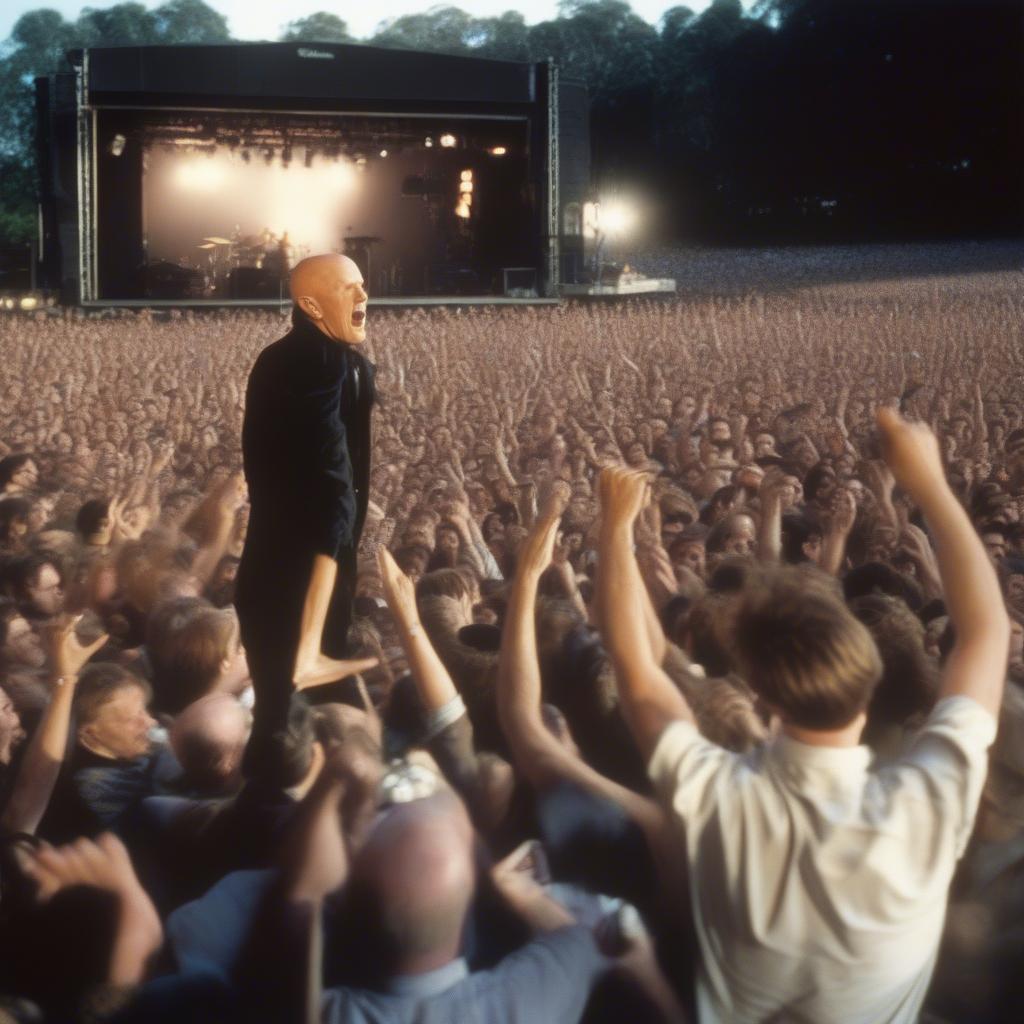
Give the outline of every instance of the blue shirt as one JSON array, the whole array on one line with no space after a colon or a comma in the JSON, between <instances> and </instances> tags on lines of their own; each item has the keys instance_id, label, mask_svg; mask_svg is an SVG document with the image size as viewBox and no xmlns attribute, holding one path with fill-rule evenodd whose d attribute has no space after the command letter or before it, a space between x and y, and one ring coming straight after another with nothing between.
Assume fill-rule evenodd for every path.
<instances>
[{"instance_id":1,"label":"blue shirt","mask_svg":"<svg viewBox=\"0 0 1024 1024\"><path fill-rule=\"evenodd\" d=\"M324 993L321 1018L323 1024L577 1024L584 1010L593 984L607 966L589 930L578 925L539 936L491 969L470 974L465 961L460 958L430 973L392 978L387 991L382 993L350 988L333 988Z\"/></svg>"}]
</instances>

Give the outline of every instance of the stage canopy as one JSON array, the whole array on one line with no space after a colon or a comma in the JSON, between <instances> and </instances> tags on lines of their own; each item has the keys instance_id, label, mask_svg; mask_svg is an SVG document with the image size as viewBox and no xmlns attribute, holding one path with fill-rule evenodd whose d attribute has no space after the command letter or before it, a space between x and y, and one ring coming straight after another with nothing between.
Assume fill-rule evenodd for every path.
<instances>
[{"instance_id":1,"label":"stage canopy","mask_svg":"<svg viewBox=\"0 0 1024 1024\"><path fill-rule=\"evenodd\" d=\"M360 264L373 297L393 300L453 297L529 298L554 294L565 264L581 249L579 213L589 182L586 93L579 85L561 83L553 65L515 63L342 45L261 44L228 46L119 48L70 53L73 71L36 83L43 173L44 277L58 280L67 299L87 303L278 302L286 292L287 269L305 255L327 251L347 252Z\"/></svg>"}]
</instances>

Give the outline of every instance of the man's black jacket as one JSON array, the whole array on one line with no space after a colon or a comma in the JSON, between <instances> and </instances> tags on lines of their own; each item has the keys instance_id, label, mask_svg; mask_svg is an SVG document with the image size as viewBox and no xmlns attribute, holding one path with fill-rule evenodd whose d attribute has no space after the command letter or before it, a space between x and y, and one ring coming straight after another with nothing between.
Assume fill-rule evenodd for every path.
<instances>
[{"instance_id":1,"label":"man's black jacket","mask_svg":"<svg viewBox=\"0 0 1024 1024\"><path fill-rule=\"evenodd\" d=\"M291 332L262 351L249 376L242 436L244 470L251 498L251 515L236 586L236 601L245 629L247 617L276 624L290 638L297 625L315 554L324 554L340 562L339 582L351 587L354 562L367 507L370 463L370 417L374 396L374 367L355 347L329 339L296 309Z\"/></svg>"}]
</instances>

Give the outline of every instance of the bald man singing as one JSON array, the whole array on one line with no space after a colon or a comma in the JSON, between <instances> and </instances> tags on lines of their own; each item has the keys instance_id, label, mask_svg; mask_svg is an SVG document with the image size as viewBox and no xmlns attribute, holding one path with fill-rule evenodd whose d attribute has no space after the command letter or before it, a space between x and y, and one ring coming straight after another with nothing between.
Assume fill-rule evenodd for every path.
<instances>
[{"instance_id":1,"label":"bald man singing","mask_svg":"<svg viewBox=\"0 0 1024 1024\"><path fill-rule=\"evenodd\" d=\"M242 435L243 461L252 505L247 537L237 576L236 604L256 696L253 730L245 759L246 775L272 781L276 774L287 774L287 722L291 692L332 682L376 663L345 660L356 572L356 553L367 508L370 459L370 423L374 394L374 367L359 350L365 340L367 295L359 267L345 255L325 254L301 261L291 273L292 331L260 353L249 377Z\"/></svg>"}]
</instances>

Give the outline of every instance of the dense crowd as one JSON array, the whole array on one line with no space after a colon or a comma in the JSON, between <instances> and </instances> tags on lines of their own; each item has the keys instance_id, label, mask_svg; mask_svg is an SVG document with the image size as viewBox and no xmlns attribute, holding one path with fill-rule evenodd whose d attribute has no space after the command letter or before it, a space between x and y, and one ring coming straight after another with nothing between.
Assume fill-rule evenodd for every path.
<instances>
[{"instance_id":1,"label":"dense crowd","mask_svg":"<svg viewBox=\"0 0 1024 1024\"><path fill-rule=\"evenodd\" d=\"M351 650L374 667L328 692L315 687L293 696L282 777L248 783L241 772L253 697L232 598L248 513L239 442L246 375L259 349L288 330L285 317L267 313L12 317L0 322L0 949L0 1020L323 1020L327 1021L916 1020L991 1021L1014 1019L1021 1000L1024 906L1024 365L1019 292L949 284L651 304L370 314L368 354L378 367L370 504L361 550ZM881 780L865 797L829 790L799 731L838 733L864 723L861 772ZM761 820L741 794L784 742L804 750L801 781L819 802L780 802L774 820ZM809 948L807 977L782 977L780 962L733 943L732 929ZM780 863L759 854L786 827L802 857ZM800 919L800 887L835 915ZM884 842L849 846L850 814ZM816 974L815 960L852 963L847 977ZM900 948L911 903L921 945Z\"/></svg>"}]
</instances>

